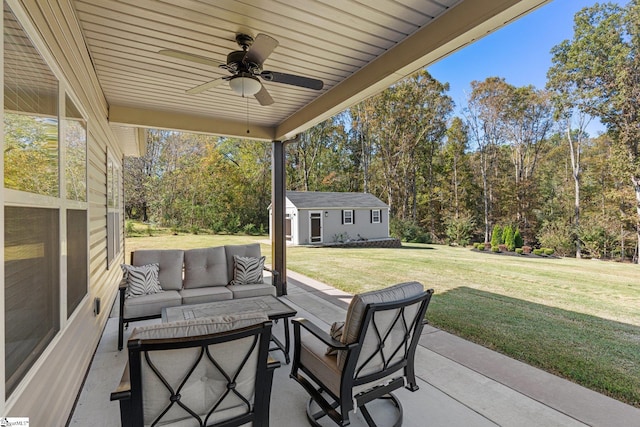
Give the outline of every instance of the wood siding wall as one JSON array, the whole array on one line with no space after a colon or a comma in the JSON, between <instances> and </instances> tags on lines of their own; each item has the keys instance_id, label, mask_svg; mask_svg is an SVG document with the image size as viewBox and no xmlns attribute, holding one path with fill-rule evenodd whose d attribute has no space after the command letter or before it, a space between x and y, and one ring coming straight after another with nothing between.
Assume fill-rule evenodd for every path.
<instances>
[{"instance_id":1,"label":"wood siding wall","mask_svg":"<svg viewBox=\"0 0 640 427\"><path fill-rule=\"evenodd\" d=\"M38 35L46 45L70 91L74 93L88 116L88 152L89 252L89 285L88 294L71 318L65 324L45 353L29 373L19 388L4 402L2 416L29 416L31 425L64 425L69 416L106 322L116 294L118 281L121 276L119 265L123 260L124 248L120 247L120 255L113 263L113 267L107 271L106 200L106 164L107 152L112 153L115 159L122 159L122 150L107 123L108 108L88 54L74 10L69 0L7 0L19 18L26 16L36 29ZM96 297L102 298L102 313L96 317L93 313L93 302ZM29 32L31 25L24 25ZM125 241L121 235L120 242Z\"/></svg>"}]
</instances>

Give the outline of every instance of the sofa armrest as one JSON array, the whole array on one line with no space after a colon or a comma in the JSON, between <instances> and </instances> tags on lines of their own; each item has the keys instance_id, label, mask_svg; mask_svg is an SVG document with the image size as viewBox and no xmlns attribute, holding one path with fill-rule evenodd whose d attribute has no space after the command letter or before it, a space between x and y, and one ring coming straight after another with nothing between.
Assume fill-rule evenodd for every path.
<instances>
[{"instance_id":1,"label":"sofa armrest","mask_svg":"<svg viewBox=\"0 0 640 427\"><path fill-rule=\"evenodd\" d=\"M116 390L111 393L110 398L111 401L118 400L127 400L131 398L131 388L129 368L129 363L127 362L120 382Z\"/></svg>"},{"instance_id":2,"label":"sofa armrest","mask_svg":"<svg viewBox=\"0 0 640 427\"><path fill-rule=\"evenodd\" d=\"M275 283L277 283L279 282L278 278L280 274L279 272L273 269L266 267L264 267L264 270L269 272L271 273L273 277L272 283L275 287Z\"/></svg>"}]
</instances>

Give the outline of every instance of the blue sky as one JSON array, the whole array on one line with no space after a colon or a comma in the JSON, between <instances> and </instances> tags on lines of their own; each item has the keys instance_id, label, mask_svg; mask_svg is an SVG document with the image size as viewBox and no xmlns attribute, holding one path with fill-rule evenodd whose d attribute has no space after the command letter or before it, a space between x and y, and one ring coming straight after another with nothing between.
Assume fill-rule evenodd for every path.
<instances>
[{"instance_id":1,"label":"blue sky","mask_svg":"<svg viewBox=\"0 0 640 427\"><path fill-rule=\"evenodd\" d=\"M545 88L546 74L551 64L550 49L566 39L573 39L573 18L576 12L586 7L594 5L598 1L592 0L555 0L550 3L429 67L428 70L434 78L442 82L448 82L450 86L449 94L456 104L457 114L466 103L467 95L470 91L470 83L474 80L480 81L492 76L504 77L508 83L517 86L532 85L539 89ZM593 122L587 131L594 137L604 129L601 124ZM623 0L615 3L624 4L628 2Z\"/></svg>"}]
</instances>

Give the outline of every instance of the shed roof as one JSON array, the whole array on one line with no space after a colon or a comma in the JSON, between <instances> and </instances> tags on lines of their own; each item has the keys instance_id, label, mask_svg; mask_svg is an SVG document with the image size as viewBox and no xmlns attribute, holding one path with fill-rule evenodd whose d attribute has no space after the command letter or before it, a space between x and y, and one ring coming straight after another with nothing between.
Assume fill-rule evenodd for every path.
<instances>
[{"instance_id":1,"label":"shed roof","mask_svg":"<svg viewBox=\"0 0 640 427\"><path fill-rule=\"evenodd\" d=\"M319 208L317 209L334 208L388 208L388 205L372 194L355 192L309 192L287 191L286 195L290 202L298 208L306 209Z\"/></svg>"}]
</instances>

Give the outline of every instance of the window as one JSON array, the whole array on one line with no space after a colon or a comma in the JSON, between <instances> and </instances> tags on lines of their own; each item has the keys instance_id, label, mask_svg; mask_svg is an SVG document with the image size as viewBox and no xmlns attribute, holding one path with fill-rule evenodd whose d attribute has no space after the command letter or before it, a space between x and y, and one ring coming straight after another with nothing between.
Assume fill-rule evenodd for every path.
<instances>
[{"instance_id":1,"label":"window","mask_svg":"<svg viewBox=\"0 0 640 427\"><path fill-rule=\"evenodd\" d=\"M379 209L373 209L375 210L371 210L371 222L374 223L381 223L381 210Z\"/></svg>"},{"instance_id":2,"label":"window","mask_svg":"<svg viewBox=\"0 0 640 427\"><path fill-rule=\"evenodd\" d=\"M4 272L5 382L6 397L11 394L64 325L64 313L70 316L87 294L88 274L87 123L20 24L4 1L4 65L4 139L2 145L4 160L4 187L12 191L4 191ZM61 298L61 290L66 290L66 301ZM66 258L66 268L61 268L61 260Z\"/></svg>"},{"instance_id":3,"label":"window","mask_svg":"<svg viewBox=\"0 0 640 427\"><path fill-rule=\"evenodd\" d=\"M6 188L55 197L59 196L58 107L58 81L31 42L11 11L5 3L4 12L4 160L4 184Z\"/></svg>"},{"instance_id":4,"label":"window","mask_svg":"<svg viewBox=\"0 0 640 427\"><path fill-rule=\"evenodd\" d=\"M108 154L107 165L107 268L110 268L112 262L120 252L120 239L121 235L120 216L120 168L114 159Z\"/></svg>"},{"instance_id":5,"label":"window","mask_svg":"<svg viewBox=\"0 0 640 427\"><path fill-rule=\"evenodd\" d=\"M67 317L70 317L73 312L87 293L88 277L87 255L88 251L87 220L87 210L74 210L70 209L66 211L67 217Z\"/></svg>"},{"instance_id":6,"label":"window","mask_svg":"<svg viewBox=\"0 0 640 427\"><path fill-rule=\"evenodd\" d=\"M74 104L67 95L65 98L65 118L63 124L64 133L63 140L66 155L65 164L66 199L85 202L87 199L86 177L87 173L87 137L86 122Z\"/></svg>"},{"instance_id":7,"label":"window","mask_svg":"<svg viewBox=\"0 0 640 427\"><path fill-rule=\"evenodd\" d=\"M6 394L10 394L36 360L42 353L60 328L59 303L59 219L59 211L55 209L12 207L5 207L5 246L5 350Z\"/></svg>"},{"instance_id":8,"label":"window","mask_svg":"<svg viewBox=\"0 0 640 427\"><path fill-rule=\"evenodd\" d=\"M343 210L343 224L347 225L348 224L354 224L354 211L352 210Z\"/></svg>"}]
</instances>

